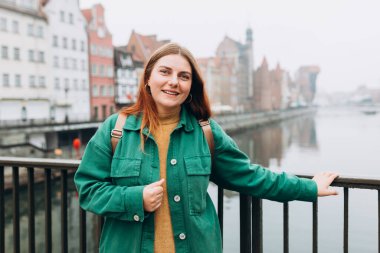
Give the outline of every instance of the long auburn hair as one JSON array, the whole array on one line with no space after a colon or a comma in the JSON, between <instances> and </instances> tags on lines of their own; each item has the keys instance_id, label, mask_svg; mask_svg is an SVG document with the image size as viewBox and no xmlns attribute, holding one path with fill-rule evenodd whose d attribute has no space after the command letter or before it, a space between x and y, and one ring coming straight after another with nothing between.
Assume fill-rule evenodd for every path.
<instances>
[{"instance_id":1,"label":"long auburn hair","mask_svg":"<svg viewBox=\"0 0 380 253\"><path fill-rule=\"evenodd\" d=\"M155 65L159 59L167 55L178 54L184 57L190 63L192 74L192 82L190 92L192 96L191 102L184 102L184 106L188 109L189 112L195 116L197 120L205 120L211 117L211 110L209 100L207 94L206 95L205 83L203 79L198 65L195 59L189 50L175 43L167 43L156 50L151 56L145 66L142 78L140 80L137 100L136 103L129 107L124 107L119 111L126 115L142 115L142 122L140 130L141 137L143 137L142 131L146 126L150 132L154 132L159 126L158 113L156 105L150 92L146 86L148 82ZM143 148L144 142L144 138L141 139Z\"/></svg>"}]
</instances>

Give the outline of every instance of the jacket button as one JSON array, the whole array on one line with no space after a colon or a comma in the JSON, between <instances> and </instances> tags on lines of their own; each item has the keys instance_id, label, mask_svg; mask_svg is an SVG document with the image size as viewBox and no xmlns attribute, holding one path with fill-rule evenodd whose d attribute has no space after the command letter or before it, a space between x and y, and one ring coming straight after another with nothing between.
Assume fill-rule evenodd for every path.
<instances>
[{"instance_id":1,"label":"jacket button","mask_svg":"<svg viewBox=\"0 0 380 253\"><path fill-rule=\"evenodd\" d=\"M183 240L187 237L186 236L184 233L180 233L179 236L180 239Z\"/></svg>"},{"instance_id":2,"label":"jacket button","mask_svg":"<svg viewBox=\"0 0 380 253\"><path fill-rule=\"evenodd\" d=\"M177 202L179 202L181 199L179 195L175 195L174 197L174 201Z\"/></svg>"},{"instance_id":3,"label":"jacket button","mask_svg":"<svg viewBox=\"0 0 380 253\"><path fill-rule=\"evenodd\" d=\"M176 165L177 164L177 160L175 159L171 159L170 163L172 164L170 165Z\"/></svg>"},{"instance_id":4,"label":"jacket button","mask_svg":"<svg viewBox=\"0 0 380 253\"><path fill-rule=\"evenodd\" d=\"M133 216L133 218L135 221L139 221L140 219L138 215L137 214Z\"/></svg>"}]
</instances>

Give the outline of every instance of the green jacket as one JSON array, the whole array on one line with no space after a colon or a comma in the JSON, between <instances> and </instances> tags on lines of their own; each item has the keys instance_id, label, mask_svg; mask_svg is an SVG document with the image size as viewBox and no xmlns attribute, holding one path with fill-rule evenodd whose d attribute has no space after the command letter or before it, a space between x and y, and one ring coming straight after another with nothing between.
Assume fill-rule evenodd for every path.
<instances>
[{"instance_id":1,"label":"green jacket","mask_svg":"<svg viewBox=\"0 0 380 253\"><path fill-rule=\"evenodd\" d=\"M315 201L317 196L317 187L314 181L300 178L285 173L277 174L250 162L249 158L245 155L215 121L211 120L211 126L214 137L215 147L214 165L212 170L209 147L202 130L195 117L191 115L183 107L178 125L171 135L167 160L167 189L176 251L177 253L192 252L222 252L221 235L216 211L207 191L209 180L224 188L258 197L279 201L301 200L306 201ZM112 156L110 134L116 122L117 114L109 117L98 130L88 144L81 163L74 179L79 193L79 200L82 208L105 217L100 246L100 253L154 252L154 216L143 211L143 187L159 179L159 162L158 149L153 137L149 135L143 153L140 148L140 133L141 117L129 116L124 127L123 136ZM148 130L144 129L143 133L148 136Z\"/></svg>"}]
</instances>

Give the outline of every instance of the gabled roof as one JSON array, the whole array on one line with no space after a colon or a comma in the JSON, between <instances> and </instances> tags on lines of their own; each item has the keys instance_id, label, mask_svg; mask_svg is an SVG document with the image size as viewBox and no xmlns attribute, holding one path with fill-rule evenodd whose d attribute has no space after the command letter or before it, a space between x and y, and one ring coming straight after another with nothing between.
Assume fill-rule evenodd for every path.
<instances>
[{"instance_id":1,"label":"gabled roof","mask_svg":"<svg viewBox=\"0 0 380 253\"><path fill-rule=\"evenodd\" d=\"M157 35L144 35L137 33L133 30L131 36L130 41L132 37L135 37L140 50L135 50L133 53L133 58L136 60L143 61L143 62L147 61L147 60L154 51L163 45L168 43L171 41L169 40L157 40ZM127 47L129 51L132 51L128 43Z\"/></svg>"},{"instance_id":2,"label":"gabled roof","mask_svg":"<svg viewBox=\"0 0 380 253\"><path fill-rule=\"evenodd\" d=\"M83 15L85 18L88 24L91 20L92 18L92 16L91 9L84 9L82 10L81 10Z\"/></svg>"}]
</instances>

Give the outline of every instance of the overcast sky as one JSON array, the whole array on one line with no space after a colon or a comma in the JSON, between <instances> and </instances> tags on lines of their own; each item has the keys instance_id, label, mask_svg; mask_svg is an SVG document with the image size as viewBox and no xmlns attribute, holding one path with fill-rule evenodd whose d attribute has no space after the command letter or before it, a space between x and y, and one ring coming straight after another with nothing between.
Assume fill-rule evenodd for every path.
<instances>
[{"instance_id":1,"label":"overcast sky","mask_svg":"<svg viewBox=\"0 0 380 253\"><path fill-rule=\"evenodd\" d=\"M82 8L87 8L96 3L100 3L105 7L106 23L113 36L114 45L124 45L128 42L132 29L144 35L157 34L159 39L168 39L186 46L197 57L214 56L217 46L226 35L240 42L244 42L246 27L252 27L254 35L254 51L255 69L260 65L264 56L267 58L270 68L274 68L278 62L293 75L300 65L316 64L320 66L321 70L318 81L318 89L329 92L354 90L358 85L365 85L375 88L380 88L380 0L374 0L133 0L126 1L116 0L79 0Z\"/></svg>"}]
</instances>

